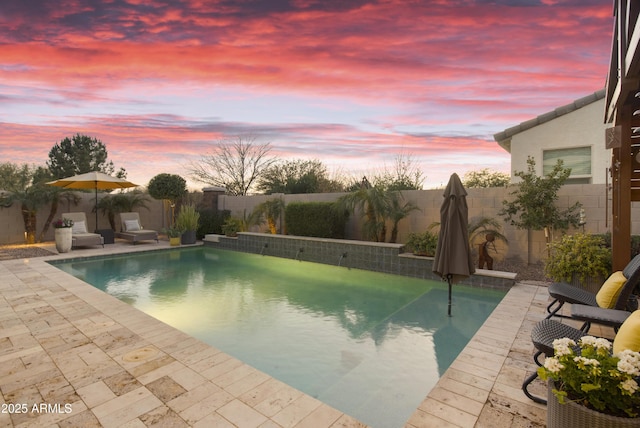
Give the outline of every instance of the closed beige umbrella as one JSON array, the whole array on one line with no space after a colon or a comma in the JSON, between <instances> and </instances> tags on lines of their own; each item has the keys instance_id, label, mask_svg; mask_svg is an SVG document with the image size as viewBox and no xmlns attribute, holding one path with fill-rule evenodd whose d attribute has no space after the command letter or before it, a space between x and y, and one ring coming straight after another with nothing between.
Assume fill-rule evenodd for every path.
<instances>
[{"instance_id":1,"label":"closed beige umbrella","mask_svg":"<svg viewBox=\"0 0 640 428\"><path fill-rule=\"evenodd\" d=\"M475 272L469 244L468 229L468 208L466 200L466 192L458 175L454 172L451 176L444 193L444 199L440 212L440 232L434 260L433 271L448 282L449 290L448 315L451 316L452 284L460 281L468 277Z\"/></svg>"},{"instance_id":2,"label":"closed beige umbrella","mask_svg":"<svg viewBox=\"0 0 640 428\"><path fill-rule=\"evenodd\" d=\"M97 171L91 172L57 180L45 183L46 184L67 189L81 189L94 190L96 200L95 211L96 229L98 229L98 207L97 190L103 190L120 189L124 188L137 187L138 185L122 179Z\"/></svg>"}]
</instances>

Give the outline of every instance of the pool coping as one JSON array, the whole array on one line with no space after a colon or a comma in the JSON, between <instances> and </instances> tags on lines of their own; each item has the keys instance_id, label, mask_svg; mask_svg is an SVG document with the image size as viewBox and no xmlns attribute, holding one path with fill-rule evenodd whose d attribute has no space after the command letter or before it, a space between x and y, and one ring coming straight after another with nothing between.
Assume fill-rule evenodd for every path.
<instances>
[{"instance_id":1,"label":"pool coping","mask_svg":"<svg viewBox=\"0 0 640 428\"><path fill-rule=\"evenodd\" d=\"M155 244L124 244L32 259L0 261L0 273L5 281L0 288L0 360L10 373L0 368L0 388L3 404L19 399L45 402L62 401L73 405L73 413L54 413L0 414L0 423L14 426L91 420L102 426L146 426L150 421L166 420L191 426L205 426L216 423L228 426L274 426L347 427L364 425L353 418L159 321L52 266L47 261L75 258L78 252L84 257L169 248L167 242ZM447 426L495 426L495 421L522 420L531 426L544 426L546 408L528 400L520 390L521 381L534 369L529 333L532 324L543 317L545 303L548 299L546 284L521 282L511 289L406 423L404 427ZM33 359L59 374L43 383L32 372ZM127 378L129 386L115 393L111 384L115 375ZM156 353L146 360L126 361L133 351ZM163 384L169 390L182 391L177 397L163 397ZM42 314L48 314L58 322L45 322ZM83 370L73 368L72 362L79 364ZM63 397L53 391L64 391Z\"/></svg>"}]
</instances>

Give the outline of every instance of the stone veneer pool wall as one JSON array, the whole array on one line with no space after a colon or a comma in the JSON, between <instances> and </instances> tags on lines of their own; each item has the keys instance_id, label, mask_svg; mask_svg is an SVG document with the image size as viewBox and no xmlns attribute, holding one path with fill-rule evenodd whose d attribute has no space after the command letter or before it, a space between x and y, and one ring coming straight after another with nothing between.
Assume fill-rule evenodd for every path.
<instances>
[{"instance_id":1,"label":"stone veneer pool wall","mask_svg":"<svg viewBox=\"0 0 640 428\"><path fill-rule=\"evenodd\" d=\"M203 242L205 246L228 250L245 252L340 266L434 280L442 279L432 272L433 257L419 257L409 253L404 253L404 245L361 241L302 237L296 236L242 232L236 237L229 237L221 235L206 235ZM462 282L466 284L481 287L505 289L514 285L516 274L512 273L477 269L475 274Z\"/></svg>"}]
</instances>

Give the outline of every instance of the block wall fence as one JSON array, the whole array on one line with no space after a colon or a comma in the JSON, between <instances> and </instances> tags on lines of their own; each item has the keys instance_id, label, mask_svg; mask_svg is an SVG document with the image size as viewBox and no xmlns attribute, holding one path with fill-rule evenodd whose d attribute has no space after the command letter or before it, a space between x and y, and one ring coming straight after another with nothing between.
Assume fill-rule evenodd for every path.
<instances>
[{"instance_id":1,"label":"block wall fence","mask_svg":"<svg viewBox=\"0 0 640 428\"><path fill-rule=\"evenodd\" d=\"M498 259L506 258L517 259L530 263L541 261L546 257L546 243L543 231L532 231L520 230L506 223L497 213L503 208L502 201L510 198L509 193L513 190L508 188L476 188L468 190L467 201L470 221L479 217L496 218L501 224L503 233L509 241L507 246L498 245ZM584 185L565 185L558 192L558 207L565 208L579 201L585 210L586 218L585 231L591 233L604 233L612 231L611 216L611 195L606 193L606 184L586 184ZM414 202L421 210L413 212L399 223L398 243L405 243L410 232L421 232L427 229L431 224L440 220L440 208L443 198L444 189L426 190L402 191L403 199ZM307 194L293 195L219 196L217 201L219 210L230 210L232 215L240 217L251 212L255 206L267 200L277 197L282 197L286 203L295 202L323 202L334 201L345 193L339 194ZM359 216L350 216L347 226L347 239L362 239ZM640 234L640 203L633 202L632 207L632 234ZM266 225L261 228L253 228L251 232L267 232Z\"/></svg>"},{"instance_id":2,"label":"block wall fence","mask_svg":"<svg viewBox=\"0 0 640 428\"><path fill-rule=\"evenodd\" d=\"M546 253L544 232L519 230L506 223L496 214L502 209L502 201L509 198L509 188L487 188L485 189L467 189L468 195L467 199L470 221L481 216L494 218L501 222L503 233L509 241L508 246L498 246L498 258L513 258L532 263L543 260ZM559 207L567 207L579 201L584 207L587 222L583 230L592 233L603 233L611 231L612 227L610 194L607 196L606 186L601 184L565 185L560 190L558 203ZM223 195L216 189L204 189L203 204L208 205L217 205L218 209L231 211L232 215L242 217L251 213L258 204L276 197L282 197L286 203L295 202L333 202L344 193L320 194L234 196ZM423 232L433 223L439 221L439 212L443 197L443 189L406 191L402 192L403 198L416 204L421 210L413 212L399 223L398 243L405 243L410 232ZM20 206L15 203L9 208L0 208L0 244L24 243L24 226ZM169 214L161 201L151 199L148 204L149 210L143 208L139 210L142 222L145 227L160 230L167 225ZM62 203L59 208L57 218L60 213L71 211L86 211L90 230L95 228L95 214L93 210L95 199L93 194L78 192L82 199L78 205L72 206ZM355 240L362 239L359 214L349 218L345 238ZM640 203L632 203L632 234L640 234ZM37 216L38 232L42 229L49 212L49 206L40 209ZM108 219L99 212L98 219L98 229L109 228ZM45 241L54 240L52 227L44 237ZM250 232L267 232L266 226L252 228Z\"/></svg>"}]
</instances>

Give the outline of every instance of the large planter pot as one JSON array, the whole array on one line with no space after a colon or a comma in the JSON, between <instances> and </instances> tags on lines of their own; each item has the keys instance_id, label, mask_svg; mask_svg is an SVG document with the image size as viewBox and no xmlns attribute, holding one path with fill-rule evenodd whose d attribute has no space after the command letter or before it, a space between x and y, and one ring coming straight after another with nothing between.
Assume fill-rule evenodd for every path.
<instances>
[{"instance_id":1,"label":"large planter pot","mask_svg":"<svg viewBox=\"0 0 640 428\"><path fill-rule=\"evenodd\" d=\"M65 253L71 250L72 244L72 228L68 227L62 228L55 228L55 242L56 248L59 253Z\"/></svg>"},{"instance_id":2,"label":"large planter pot","mask_svg":"<svg viewBox=\"0 0 640 428\"><path fill-rule=\"evenodd\" d=\"M189 230L191 231L187 231L183 232L181 239L181 243L184 245L196 244L196 231L194 230Z\"/></svg>"},{"instance_id":3,"label":"large planter pot","mask_svg":"<svg viewBox=\"0 0 640 428\"><path fill-rule=\"evenodd\" d=\"M169 240L170 246L179 246L181 242L181 237L170 237Z\"/></svg>"},{"instance_id":4,"label":"large planter pot","mask_svg":"<svg viewBox=\"0 0 640 428\"><path fill-rule=\"evenodd\" d=\"M627 418L608 415L588 408L584 406L568 401L564 404L560 404L552 391L554 387L553 382L549 381L548 386L547 419L547 428L582 428L586 427L609 428L617 428L640 427L640 418Z\"/></svg>"}]
</instances>

